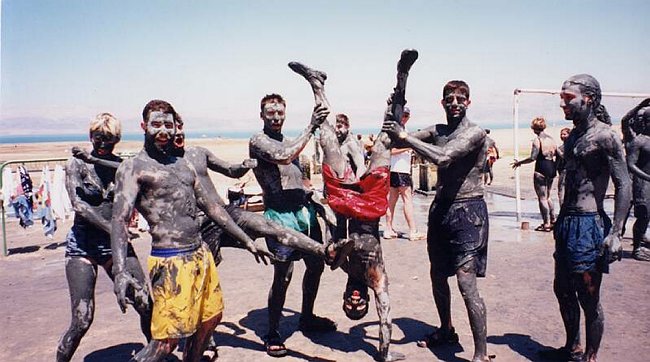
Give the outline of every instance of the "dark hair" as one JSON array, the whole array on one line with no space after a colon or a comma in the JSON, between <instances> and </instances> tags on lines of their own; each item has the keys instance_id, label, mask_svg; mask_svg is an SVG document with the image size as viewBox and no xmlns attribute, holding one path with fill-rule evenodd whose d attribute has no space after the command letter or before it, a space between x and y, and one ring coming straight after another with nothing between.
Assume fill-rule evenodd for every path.
<instances>
[{"instance_id":1,"label":"dark hair","mask_svg":"<svg viewBox=\"0 0 650 362\"><path fill-rule=\"evenodd\" d=\"M592 76L588 74L581 74L570 77L566 82L577 85L582 93L590 97L593 103L593 110L597 119L606 124L612 125L611 119L604 105L601 104L602 94L599 82Z\"/></svg>"},{"instance_id":2,"label":"dark hair","mask_svg":"<svg viewBox=\"0 0 650 362\"><path fill-rule=\"evenodd\" d=\"M448 94L458 90L463 94L469 99L470 97L470 91L469 86L465 81L459 80L450 80L443 88L443 98Z\"/></svg>"},{"instance_id":3,"label":"dark hair","mask_svg":"<svg viewBox=\"0 0 650 362\"><path fill-rule=\"evenodd\" d=\"M349 126L349 121L348 116L342 113L336 115L336 121L345 124L348 128Z\"/></svg>"},{"instance_id":4,"label":"dark hair","mask_svg":"<svg viewBox=\"0 0 650 362\"><path fill-rule=\"evenodd\" d=\"M485 133L488 134L490 134L491 130L489 129L485 129Z\"/></svg>"},{"instance_id":5,"label":"dark hair","mask_svg":"<svg viewBox=\"0 0 650 362\"><path fill-rule=\"evenodd\" d=\"M150 100L146 105L143 110L142 115L144 121L147 121L149 114L154 111L160 111L167 114L172 114L176 121L179 117L179 116L171 104L165 101L161 100Z\"/></svg>"},{"instance_id":6,"label":"dark hair","mask_svg":"<svg viewBox=\"0 0 650 362\"><path fill-rule=\"evenodd\" d=\"M286 108L286 103L282 96L278 94L272 93L273 94L268 94L264 96L261 100L260 105L260 109L263 113L265 104L269 103L278 102L285 106Z\"/></svg>"}]
</instances>

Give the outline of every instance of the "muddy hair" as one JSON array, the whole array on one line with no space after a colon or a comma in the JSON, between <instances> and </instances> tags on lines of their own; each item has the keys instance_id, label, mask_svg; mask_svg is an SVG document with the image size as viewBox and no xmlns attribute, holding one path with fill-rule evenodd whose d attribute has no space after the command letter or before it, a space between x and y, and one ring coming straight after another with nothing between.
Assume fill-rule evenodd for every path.
<instances>
[{"instance_id":1,"label":"muddy hair","mask_svg":"<svg viewBox=\"0 0 650 362\"><path fill-rule=\"evenodd\" d=\"M450 80L443 88L443 99L445 98L447 94L452 93L458 90L469 99L470 97L470 90L469 86L465 81L459 80Z\"/></svg>"},{"instance_id":2,"label":"muddy hair","mask_svg":"<svg viewBox=\"0 0 650 362\"><path fill-rule=\"evenodd\" d=\"M348 116L342 113L336 115L336 122L339 122L345 124L348 128L350 125Z\"/></svg>"},{"instance_id":3,"label":"muddy hair","mask_svg":"<svg viewBox=\"0 0 650 362\"><path fill-rule=\"evenodd\" d=\"M604 105L601 104L602 94L600 84L593 76L586 74L579 74L568 79L567 82L578 86L583 94L589 96L593 103L593 110L597 119L605 124L612 125L611 118Z\"/></svg>"},{"instance_id":4,"label":"muddy hair","mask_svg":"<svg viewBox=\"0 0 650 362\"><path fill-rule=\"evenodd\" d=\"M165 101L161 100L150 100L146 105L143 110L142 115L144 121L146 122L150 113L156 111L160 111L166 114L172 114L176 121L179 117L179 116L171 104Z\"/></svg>"},{"instance_id":5,"label":"muddy hair","mask_svg":"<svg viewBox=\"0 0 650 362\"><path fill-rule=\"evenodd\" d=\"M286 107L286 103L282 96L278 94L272 93L273 94L268 94L263 97L260 102L260 108L261 112L264 112L264 108L265 104L269 103L278 102L282 104L282 105Z\"/></svg>"}]
</instances>

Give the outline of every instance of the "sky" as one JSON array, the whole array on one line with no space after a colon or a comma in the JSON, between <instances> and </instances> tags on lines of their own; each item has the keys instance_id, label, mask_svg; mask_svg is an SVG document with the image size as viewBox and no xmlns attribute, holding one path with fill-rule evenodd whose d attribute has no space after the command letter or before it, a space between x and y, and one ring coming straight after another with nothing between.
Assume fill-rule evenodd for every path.
<instances>
[{"instance_id":1,"label":"sky","mask_svg":"<svg viewBox=\"0 0 650 362\"><path fill-rule=\"evenodd\" d=\"M461 79L470 83L472 103L468 112L469 118L482 125L512 124L514 88L559 89L563 81L574 74L589 73L598 79L604 92L650 93L649 1L566 0L524 1L406 1L275 1L65 0L2 0L1 18L0 133L11 134L85 133L90 119L100 112L110 112L123 122L124 132L138 132L142 108L151 99L168 100L184 118L187 131L260 131L259 102L264 94L279 93L287 100L286 130L302 129L308 124L314 101L308 83L286 66L289 61L298 61L327 73L326 92L334 113L348 114L353 129L379 128L387 98L395 84L396 63L403 48L417 48L420 57L411 69L407 89L407 100L412 112L410 130L445 121L440 103L442 86L451 79ZM522 96L520 118L525 120L540 115L552 119L562 119L558 96ZM615 120L641 100L603 99Z\"/></svg>"}]
</instances>

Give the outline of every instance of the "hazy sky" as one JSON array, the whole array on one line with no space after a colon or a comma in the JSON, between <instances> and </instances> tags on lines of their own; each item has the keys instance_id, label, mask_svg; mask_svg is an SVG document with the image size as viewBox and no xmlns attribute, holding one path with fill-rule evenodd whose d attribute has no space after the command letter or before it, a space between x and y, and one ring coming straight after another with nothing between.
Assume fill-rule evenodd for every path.
<instances>
[{"instance_id":1,"label":"hazy sky","mask_svg":"<svg viewBox=\"0 0 650 362\"><path fill-rule=\"evenodd\" d=\"M353 128L378 127L387 97L395 83L395 66L402 48L415 48L421 53L410 74L407 95L412 113L411 129L443 120L440 91L447 80L462 79L470 83L472 104L468 114L475 122L488 124L512 122L512 92L514 88L559 88L564 79L578 73L590 73L599 80L604 91L650 93L650 1L428 1L244 1L2 0L1 124L5 133L85 132L88 120L101 111L113 112L122 121L127 131L136 131L142 108L151 98L169 100L185 118L188 130L259 130L259 99L271 91L284 95L288 103L286 129L304 128L314 103L308 84L285 65L293 59L329 73L326 90L334 112L349 114ZM561 120L558 97L532 97L522 101L522 118L538 114ZM638 100L610 105L613 118L617 118Z\"/></svg>"}]
</instances>

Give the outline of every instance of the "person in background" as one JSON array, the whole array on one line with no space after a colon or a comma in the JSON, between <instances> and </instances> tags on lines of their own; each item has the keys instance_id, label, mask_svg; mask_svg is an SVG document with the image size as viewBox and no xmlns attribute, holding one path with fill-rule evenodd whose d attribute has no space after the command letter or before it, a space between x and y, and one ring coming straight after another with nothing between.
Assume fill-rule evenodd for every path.
<instances>
[{"instance_id":1,"label":"person in background","mask_svg":"<svg viewBox=\"0 0 650 362\"><path fill-rule=\"evenodd\" d=\"M564 158L564 143L568 137L572 129L565 127L560 132L560 138L563 144L558 147L556 153L556 167L558 174L558 193L559 205L561 209L563 203L564 197L564 192L566 173L566 166Z\"/></svg>"},{"instance_id":2,"label":"person in background","mask_svg":"<svg viewBox=\"0 0 650 362\"><path fill-rule=\"evenodd\" d=\"M544 223L535 228L536 231L551 232L555 220L553 204L550 196L553 180L556 174L556 167L554 159L557 147L553 138L544 132L546 128L546 123L545 119L541 117L536 117L531 123L531 128L536 135L536 137L533 142L530 156L520 161L516 160L512 163L513 170L524 164L535 162L535 167L533 183L535 191L537 195L540 212Z\"/></svg>"},{"instance_id":3,"label":"person in background","mask_svg":"<svg viewBox=\"0 0 650 362\"><path fill-rule=\"evenodd\" d=\"M484 170L484 183L488 185L492 184L493 178L493 165L496 161L496 160L500 158L498 149L494 140L489 136L490 132L490 129L485 129L486 134L487 154Z\"/></svg>"},{"instance_id":4,"label":"person in background","mask_svg":"<svg viewBox=\"0 0 650 362\"><path fill-rule=\"evenodd\" d=\"M413 184L411 172L412 168L411 164L412 152L411 148L391 148L390 187L388 198L388 203L389 207L386 213L386 227L383 233L383 237L387 239L397 238L399 236L394 229L393 224L396 204L399 198L403 199L404 207L404 214L409 230L408 239L412 241L424 239L426 236L417 230L413 213ZM404 106L401 122L403 128L410 118L410 109Z\"/></svg>"}]
</instances>

